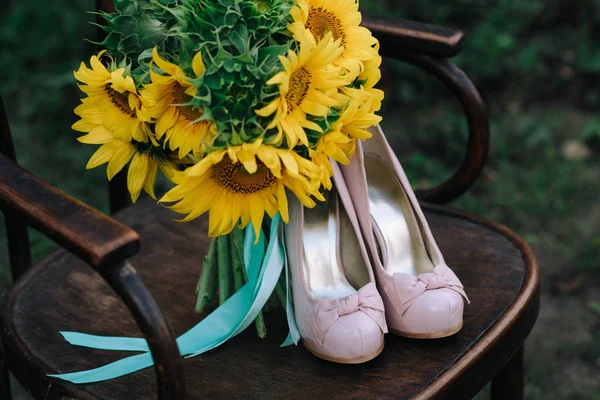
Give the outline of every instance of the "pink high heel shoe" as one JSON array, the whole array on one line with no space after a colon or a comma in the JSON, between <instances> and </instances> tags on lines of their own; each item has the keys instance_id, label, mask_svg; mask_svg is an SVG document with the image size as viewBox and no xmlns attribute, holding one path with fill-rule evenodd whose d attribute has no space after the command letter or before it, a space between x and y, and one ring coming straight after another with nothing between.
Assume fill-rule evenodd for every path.
<instances>
[{"instance_id":1,"label":"pink high heel shoe","mask_svg":"<svg viewBox=\"0 0 600 400\"><path fill-rule=\"evenodd\" d=\"M325 194L327 201L316 205L314 209L307 209L293 196L289 196L290 223L286 225L287 254L290 266L296 321L305 347L317 357L338 363L355 364L371 360L382 352L384 345L384 335L387 331L383 302L377 290L366 247L362 239L358 222L337 164L333 190Z\"/></svg>"},{"instance_id":2,"label":"pink high heel shoe","mask_svg":"<svg viewBox=\"0 0 600 400\"><path fill-rule=\"evenodd\" d=\"M439 338L453 335L461 329L463 324L463 298L468 300L462 284L455 274L446 264L408 180L399 162L379 126L371 128L372 138L363 143L358 143L357 151L350 164L341 168L372 259L379 289L385 305L387 322L391 332L401 336L416 338Z\"/></svg>"}]
</instances>

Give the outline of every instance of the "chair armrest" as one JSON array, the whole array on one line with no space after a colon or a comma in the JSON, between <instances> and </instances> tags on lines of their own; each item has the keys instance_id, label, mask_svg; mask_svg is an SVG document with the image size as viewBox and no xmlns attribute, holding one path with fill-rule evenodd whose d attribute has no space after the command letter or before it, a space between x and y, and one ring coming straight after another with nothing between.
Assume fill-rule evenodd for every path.
<instances>
[{"instance_id":1,"label":"chair armrest","mask_svg":"<svg viewBox=\"0 0 600 400\"><path fill-rule=\"evenodd\" d=\"M462 48L462 40L464 35L462 31L453 29L395 18L368 16L364 16L362 25L371 30L373 34L381 43L381 56L396 57L400 51L409 51L437 57L452 57L459 53Z\"/></svg>"},{"instance_id":2,"label":"chair armrest","mask_svg":"<svg viewBox=\"0 0 600 400\"><path fill-rule=\"evenodd\" d=\"M173 332L159 306L143 283L136 271L128 262L122 262L111 268L103 268L100 273L126 305L135 319L138 326L146 338L155 364L154 366L157 382L159 400L184 400L186 396L185 378L182 358Z\"/></svg>"},{"instance_id":3,"label":"chair armrest","mask_svg":"<svg viewBox=\"0 0 600 400\"><path fill-rule=\"evenodd\" d=\"M139 251L140 239L137 233L122 224L77 200L37 178L17 165L11 160L0 153L0 209L15 220L23 220L30 226L38 230L94 267L124 302L130 311L148 342L155 364L160 400L181 400L185 398L185 387L182 363L175 337L166 319L155 300L145 286L135 270L126 260Z\"/></svg>"},{"instance_id":4,"label":"chair armrest","mask_svg":"<svg viewBox=\"0 0 600 400\"><path fill-rule=\"evenodd\" d=\"M103 268L125 260L138 252L140 243L137 233L111 218L75 199L37 178L0 153L0 207L8 215L18 217L91 265L96 268Z\"/></svg>"}]
</instances>

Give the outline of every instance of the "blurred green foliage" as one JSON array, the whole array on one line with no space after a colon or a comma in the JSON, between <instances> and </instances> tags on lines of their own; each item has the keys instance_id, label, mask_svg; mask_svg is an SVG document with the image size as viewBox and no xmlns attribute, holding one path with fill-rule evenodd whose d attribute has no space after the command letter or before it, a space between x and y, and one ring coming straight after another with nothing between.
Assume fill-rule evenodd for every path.
<instances>
[{"instance_id":1,"label":"blurred green foliage","mask_svg":"<svg viewBox=\"0 0 600 400\"><path fill-rule=\"evenodd\" d=\"M389 0L361 0L362 10L374 14L391 15L463 29L466 33L463 52L453 60L475 81L489 107L492 129L492 147L488 164L480 183L452 205L499 221L516 230L537 247L561 254L586 273L600 273L600 206L598 202L600 175L600 23L600 0L424 0L409 2ZM95 27L87 23L95 17L84 12L94 9L93 0L54 0L50 2L28 2L13 0L0 0L0 90L8 112L20 162L43 179L103 211L107 211L107 189L105 172L101 169L86 172L85 165L94 148L77 144L70 126L76 120L72 112L80 95L71 72L94 52L94 46L82 39L95 37ZM463 158L466 140L466 124L459 105L442 85L426 74L402 63L385 60L381 87L386 91L383 125L416 187L427 187L443 181ZM545 387L552 368L542 356L533 355L527 397L533 399L588 398L581 395L581 387L568 387L568 378L559 392ZM590 366L599 358L600 336L593 345L573 352L561 348L555 353L564 358L580 357ZM37 235L33 235L34 252L38 260L54 245ZM5 242L0 240L0 282L8 282Z\"/></svg>"},{"instance_id":2,"label":"blurred green foliage","mask_svg":"<svg viewBox=\"0 0 600 400\"><path fill-rule=\"evenodd\" d=\"M105 174L101 171L85 171L85 163L94 150L89 146L81 146L75 141L76 133L70 129L75 120L72 110L77 104L80 95L73 74L81 61L89 58L95 48L83 38L94 38L96 28L87 22L94 18L85 12L93 10L94 2L89 0L56 0L47 3L0 0L0 90L11 125L17 153L20 163L45 180L102 210L107 210ZM54 245L36 233L32 233L33 250L36 260L45 255ZM0 270L5 278L8 274L5 240L0 241ZM0 289L8 280L1 278ZM4 231L0 230L3 239Z\"/></svg>"},{"instance_id":3,"label":"blurred green foliage","mask_svg":"<svg viewBox=\"0 0 600 400\"><path fill-rule=\"evenodd\" d=\"M555 0L522 2L514 0L469 0L402 2L381 0L361 2L363 10L376 14L394 15L413 20L459 28L465 31L464 48L454 60L476 83L488 105L491 118L492 146L486 170L479 184L454 205L502 222L519 232L531 242L566 254L584 269L600 271L600 252L595 232L600 221L590 209L598 204L599 187L600 120L596 111L600 108L600 32L600 25L593 23L600 18L600 0ZM449 92L432 77L400 62L385 61L382 85L386 91L383 126L395 142L395 147L406 167L418 186L429 186L446 178L463 157L466 138L466 122L458 105Z\"/></svg>"},{"instance_id":4,"label":"blurred green foliage","mask_svg":"<svg viewBox=\"0 0 600 400\"><path fill-rule=\"evenodd\" d=\"M519 91L522 101L538 101L543 98L567 100L572 101L582 107L597 107L600 103L598 84L600 73L600 30L596 22L600 17L600 0L533 0L527 1L505 0L423 0L416 2L398 2L390 0L362 1L362 8L383 15L390 13L414 20L459 28L465 31L467 35L463 52L455 60L468 72L470 76L488 91L505 92L510 89ZM418 95L423 100L429 97ZM414 94L422 92L415 90Z\"/></svg>"}]
</instances>

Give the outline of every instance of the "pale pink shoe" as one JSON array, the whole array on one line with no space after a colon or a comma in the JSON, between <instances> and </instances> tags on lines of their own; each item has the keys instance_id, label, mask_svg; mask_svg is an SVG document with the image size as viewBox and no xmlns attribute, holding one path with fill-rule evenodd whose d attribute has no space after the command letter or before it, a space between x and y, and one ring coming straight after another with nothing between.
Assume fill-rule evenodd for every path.
<instances>
[{"instance_id":1,"label":"pale pink shoe","mask_svg":"<svg viewBox=\"0 0 600 400\"><path fill-rule=\"evenodd\" d=\"M305 347L317 357L338 363L355 364L371 360L382 352L384 345L384 335L387 331L383 301L377 290L366 247L362 239L357 219L338 167L334 166L337 171L333 190L325 194L327 201L319 204L313 209L304 208L294 196L289 196L290 221L285 232L288 259L290 265L296 321Z\"/></svg>"},{"instance_id":2,"label":"pale pink shoe","mask_svg":"<svg viewBox=\"0 0 600 400\"><path fill-rule=\"evenodd\" d=\"M468 300L461 282L446 264L408 180L399 162L379 126L370 129L373 136L364 143L358 143L357 151L350 164L341 168L355 208L363 234L371 255L379 289L385 305L387 322L391 333L412 338L440 338L455 334L463 327L463 299Z\"/></svg>"}]
</instances>

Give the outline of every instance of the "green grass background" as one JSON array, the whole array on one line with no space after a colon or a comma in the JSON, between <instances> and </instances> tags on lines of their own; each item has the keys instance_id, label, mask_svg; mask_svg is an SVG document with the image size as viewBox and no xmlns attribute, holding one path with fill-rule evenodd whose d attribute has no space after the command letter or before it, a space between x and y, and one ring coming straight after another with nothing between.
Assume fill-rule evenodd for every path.
<instances>
[{"instance_id":1,"label":"green grass background","mask_svg":"<svg viewBox=\"0 0 600 400\"><path fill-rule=\"evenodd\" d=\"M600 269L600 211L598 203L600 172L600 0L472 0L400 2L391 0L363 0L361 6L364 12L397 16L461 28L467 32L463 51L455 60L474 80L489 106L492 124L492 148L488 165L480 183L452 205L497 220L516 230L528 240L551 267L541 264L547 295L540 324L548 324L549 332L534 340L527 358L528 376L527 399L600 399L600 339L597 280ZM102 211L107 211L107 188L104 170L85 171L85 163L95 148L78 144L70 127L76 119L72 112L80 96L71 72L95 50L84 38L94 38L95 28L88 23L94 16L85 13L95 8L92 0L55 0L51 2L31 2L0 0L0 90L9 115L19 161L36 175ZM427 187L444 180L461 160L466 142L466 125L458 104L440 83L406 64L385 60L381 87L386 90L383 125L416 187ZM584 277L576 290L550 294L554 275L565 271ZM0 233L0 285L9 285L4 231ZM35 233L32 237L35 259L39 259L55 246Z\"/></svg>"}]
</instances>

